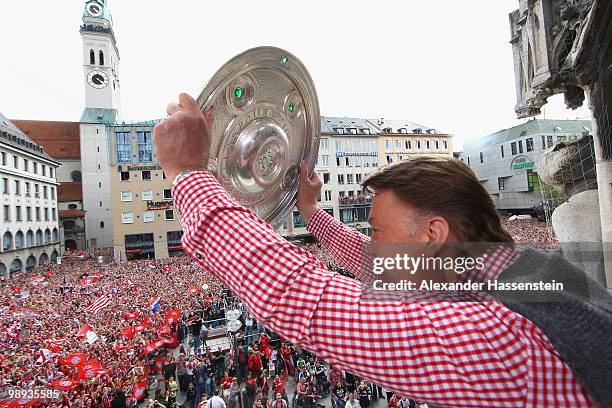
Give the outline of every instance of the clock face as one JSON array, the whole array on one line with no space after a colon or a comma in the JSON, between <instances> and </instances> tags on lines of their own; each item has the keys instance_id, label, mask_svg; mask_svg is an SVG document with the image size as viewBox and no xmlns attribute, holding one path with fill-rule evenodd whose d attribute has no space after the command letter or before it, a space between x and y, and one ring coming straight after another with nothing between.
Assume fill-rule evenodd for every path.
<instances>
[{"instance_id":1,"label":"clock face","mask_svg":"<svg viewBox=\"0 0 612 408\"><path fill-rule=\"evenodd\" d=\"M90 15L96 17L102 15L102 6L97 3L93 2L91 2L87 4L87 10Z\"/></svg>"},{"instance_id":2,"label":"clock face","mask_svg":"<svg viewBox=\"0 0 612 408\"><path fill-rule=\"evenodd\" d=\"M88 83L93 87L97 89L101 89L107 86L109 82L109 78L108 78L107 74L102 71L96 71L98 70L89 72L87 79Z\"/></svg>"}]
</instances>

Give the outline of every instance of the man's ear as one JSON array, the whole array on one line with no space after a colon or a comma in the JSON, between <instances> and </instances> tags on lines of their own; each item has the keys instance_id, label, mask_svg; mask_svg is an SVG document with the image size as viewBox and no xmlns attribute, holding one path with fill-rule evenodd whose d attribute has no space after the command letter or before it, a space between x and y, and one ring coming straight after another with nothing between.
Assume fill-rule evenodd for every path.
<instances>
[{"instance_id":1,"label":"man's ear","mask_svg":"<svg viewBox=\"0 0 612 408\"><path fill-rule=\"evenodd\" d=\"M433 243L443 244L449 240L450 236L450 227L447 220L443 217L439 216L434 216L428 220L426 228L425 233L428 237L430 242Z\"/></svg>"}]
</instances>

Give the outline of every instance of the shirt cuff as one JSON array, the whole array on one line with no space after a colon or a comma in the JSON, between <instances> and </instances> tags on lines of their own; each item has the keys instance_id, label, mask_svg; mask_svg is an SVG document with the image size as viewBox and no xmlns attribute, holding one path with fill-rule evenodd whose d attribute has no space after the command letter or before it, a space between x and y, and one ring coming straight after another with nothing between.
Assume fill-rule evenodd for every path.
<instances>
[{"instance_id":1,"label":"shirt cuff","mask_svg":"<svg viewBox=\"0 0 612 408\"><path fill-rule=\"evenodd\" d=\"M213 200L217 201L234 202L233 197L225 190L214 176L209 171L196 171L179 180L177 184L173 187L172 192L174 199L174 204L179 211L184 215L190 214L193 210L204 203L209 202Z\"/></svg>"}]
</instances>

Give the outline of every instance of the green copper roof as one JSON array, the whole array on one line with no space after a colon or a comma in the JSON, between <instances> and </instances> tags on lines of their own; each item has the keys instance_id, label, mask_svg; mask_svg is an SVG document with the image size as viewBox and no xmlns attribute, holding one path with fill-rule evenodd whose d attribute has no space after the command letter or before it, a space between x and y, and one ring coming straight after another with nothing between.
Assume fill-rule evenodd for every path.
<instances>
[{"instance_id":1,"label":"green copper roof","mask_svg":"<svg viewBox=\"0 0 612 408\"><path fill-rule=\"evenodd\" d=\"M109 9L108 4L108 0L86 0L83 13L83 17L101 18L106 20L112 23L112 16ZM102 14L99 16L89 14L88 6L93 3L99 5L102 9Z\"/></svg>"},{"instance_id":2,"label":"green copper roof","mask_svg":"<svg viewBox=\"0 0 612 408\"><path fill-rule=\"evenodd\" d=\"M592 133L592 122L589 120L565 120L543 119L532 119L524 123L507 129L501 130L492 134L478 138L469 140L464 143L463 154L485 150L493 146L525 136L539 134L548 134L552 135L556 134L565 135L572 134L579 135L585 132L585 127L591 135Z\"/></svg>"},{"instance_id":3,"label":"green copper roof","mask_svg":"<svg viewBox=\"0 0 612 408\"><path fill-rule=\"evenodd\" d=\"M80 122L83 123L94 123L111 124L115 124L118 112L117 109L90 108L85 108L81 117Z\"/></svg>"}]
</instances>

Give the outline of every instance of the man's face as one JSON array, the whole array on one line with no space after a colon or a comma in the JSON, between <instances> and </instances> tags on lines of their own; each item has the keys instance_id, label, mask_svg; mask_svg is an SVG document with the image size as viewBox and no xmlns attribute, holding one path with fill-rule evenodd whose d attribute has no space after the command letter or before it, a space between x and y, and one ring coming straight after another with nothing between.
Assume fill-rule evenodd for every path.
<instances>
[{"instance_id":1,"label":"man's face","mask_svg":"<svg viewBox=\"0 0 612 408\"><path fill-rule=\"evenodd\" d=\"M371 241L377 243L415 243L428 242L428 237L425 230L423 217L414 207L401 201L393 191L388 189L382 189L375 194L372 206L369 221L372 228L372 232Z\"/></svg>"}]
</instances>

